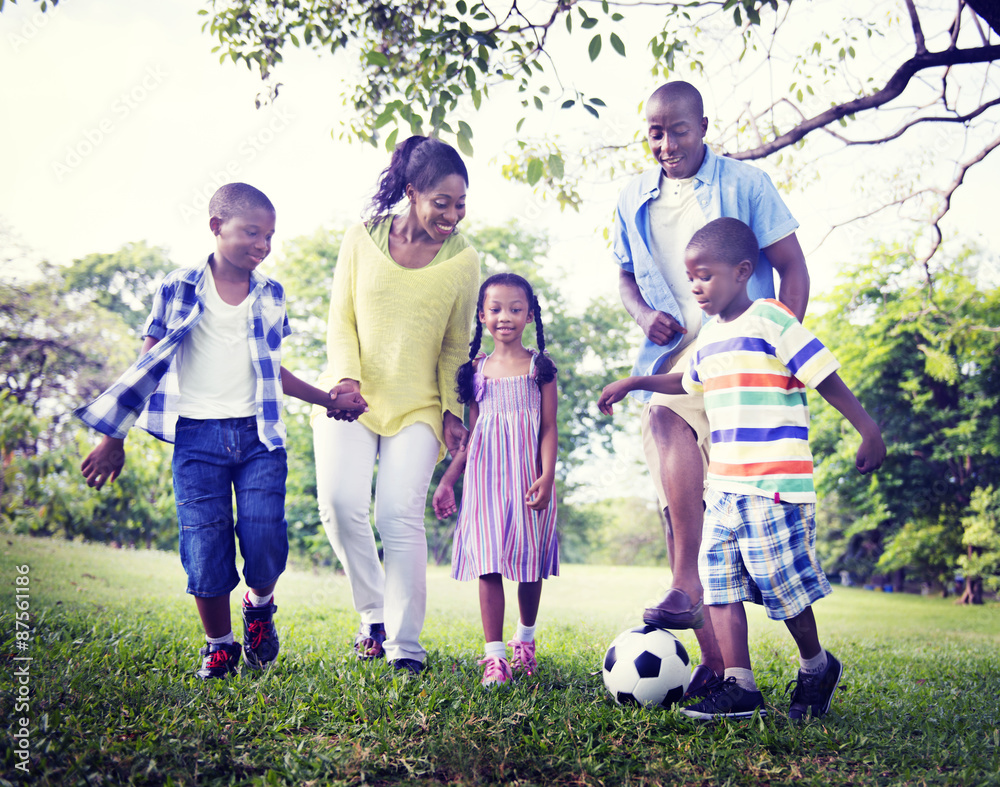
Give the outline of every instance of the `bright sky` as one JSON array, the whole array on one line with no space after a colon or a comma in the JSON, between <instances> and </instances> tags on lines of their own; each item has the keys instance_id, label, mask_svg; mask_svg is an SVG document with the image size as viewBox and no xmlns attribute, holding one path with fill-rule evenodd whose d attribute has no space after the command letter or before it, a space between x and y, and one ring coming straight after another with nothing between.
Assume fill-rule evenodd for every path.
<instances>
[{"instance_id":1,"label":"bright sky","mask_svg":"<svg viewBox=\"0 0 1000 787\"><path fill-rule=\"evenodd\" d=\"M279 75L284 85L277 105L258 111L253 104L261 83L255 74L210 52L216 41L201 31L203 1L65 0L44 15L31 0L8 3L0 17L0 72L5 73L4 122L0 124L0 226L40 258L63 264L92 252L110 252L133 240L165 246L177 264L192 264L212 249L206 219L207 198L223 181L244 180L264 189L278 208L278 242L312 233L326 222L356 221L388 154L382 150L332 139L344 112L338 93L352 66L347 59L290 51ZM471 118L480 132L470 164L469 223L483 225L517 217L548 232L554 243L551 264L564 271L580 303L593 294L616 291L616 276L601 230L608 224L621 183L591 184L582 213L564 212L540 203L527 187L513 185L501 178L499 157L514 136L513 123L521 115L515 92L495 92L488 116ZM860 173L830 167L810 192L795 191L785 198L802 225L799 231L817 291L829 285L838 261L855 252L842 236L813 251L836 212L861 204ZM562 71L605 87L594 92L610 104L594 134L620 143L643 125L637 105L655 84L639 73L624 91L619 81L627 63L608 48L596 66L578 62ZM1000 250L1000 225L992 215L994 184L1000 180L1000 153L970 173L946 227ZM713 98L752 90L751 86L705 90L710 118ZM543 119L553 125L578 123L571 114L548 113ZM626 39L631 52L644 47L645 29L639 29L634 43Z\"/></svg>"},{"instance_id":2,"label":"bright sky","mask_svg":"<svg viewBox=\"0 0 1000 787\"><path fill-rule=\"evenodd\" d=\"M27 248L26 263L43 258L62 265L94 252L112 253L126 243L143 240L165 247L176 264L193 264L213 249L207 226L207 200L220 183L241 179L262 188L278 208L275 276L280 279L280 241L312 234L324 224L356 221L388 156L383 150L332 140L344 112L338 93L351 68L347 59L290 51L279 75L284 87L275 107L256 110L259 76L212 53L215 41L200 29L207 0L63 0L55 10L42 15L33 1L8 2L0 16L0 71L5 77L0 143L0 236ZM547 271L557 270L573 302L581 307L594 294L617 296L617 274L601 231L609 224L621 182L589 184L585 208L578 214L542 204L527 187L512 185L500 176L500 159L509 148L520 109L516 93L495 91L487 112L470 118L478 132L470 165L469 224L482 226L517 217L554 240ZM815 246L837 216L872 204L873 196L863 190L864 176L876 171L871 158L855 167L827 166L809 191L797 190L784 197L798 221L816 293L828 287L841 263L864 253L859 241L879 232L882 219L867 223L864 232L836 236L816 251ZM639 71L642 58L621 59L607 47L595 66L581 59L563 64L562 75L591 86L609 105L597 126L585 125L589 137L620 144L644 126L638 104L657 85ZM972 172L955 200L946 229L1000 251L1000 225L995 216L995 184L1000 181L999 152ZM625 493L638 483L643 494L650 493L644 474L635 470L641 454L635 442L622 441L614 457L597 465L588 481L595 497ZM723 115L716 103L747 100L762 84L757 75L701 85L710 119ZM548 111L531 122L538 128L582 125L578 115ZM625 44L631 52L644 51L648 28L636 24ZM840 3L814 3L813 13L827 7L839 21Z\"/></svg>"}]
</instances>

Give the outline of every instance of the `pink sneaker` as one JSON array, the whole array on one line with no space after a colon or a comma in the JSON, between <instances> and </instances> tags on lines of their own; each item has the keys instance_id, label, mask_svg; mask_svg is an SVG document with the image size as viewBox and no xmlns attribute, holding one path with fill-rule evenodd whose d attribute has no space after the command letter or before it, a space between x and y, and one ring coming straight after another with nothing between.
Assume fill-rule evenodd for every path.
<instances>
[{"instance_id":1,"label":"pink sneaker","mask_svg":"<svg viewBox=\"0 0 1000 787\"><path fill-rule=\"evenodd\" d=\"M481 685L485 687L490 687L503 684L512 680L513 678L510 666L506 659L498 656L486 657L477 663L481 665L486 665Z\"/></svg>"},{"instance_id":2,"label":"pink sneaker","mask_svg":"<svg viewBox=\"0 0 1000 787\"><path fill-rule=\"evenodd\" d=\"M535 656L535 641L528 642L516 640L512 640L506 644L513 649L513 655L511 662L512 669L530 676L534 674L538 668L537 662Z\"/></svg>"}]
</instances>

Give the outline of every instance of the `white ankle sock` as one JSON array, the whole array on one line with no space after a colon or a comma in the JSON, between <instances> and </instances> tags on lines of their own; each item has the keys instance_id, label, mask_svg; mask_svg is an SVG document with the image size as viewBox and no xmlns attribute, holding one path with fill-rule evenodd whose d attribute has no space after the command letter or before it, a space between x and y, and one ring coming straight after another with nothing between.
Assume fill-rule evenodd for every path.
<instances>
[{"instance_id":1,"label":"white ankle sock","mask_svg":"<svg viewBox=\"0 0 1000 787\"><path fill-rule=\"evenodd\" d=\"M495 641L493 642L486 642L484 651L487 658L492 657L498 657L506 659L506 645L501 641Z\"/></svg>"},{"instance_id":2,"label":"white ankle sock","mask_svg":"<svg viewBox=\"0 0 1000 787\"><path fill-rule=\"evenodd\" d=\"M800 670L805 673L810 674L820 674L826 669L828 662L826 649L821 649L819 654L809 659L805 659L800 656Z\"/></svg>"},{"instance_id":3,"label":"white ankle sock","mask_svg":"<svg viewBox=\"0 0 1000 787\"><path fill-rule=\"evenodd\" d=\"M235 642L234 633L231 631L222 637L214 638L206 636L206 640L209 645L218 645L231 644Z\"/></svg>"},{"instance_id":4,"label":"white ankle sock","mask_svg":"<svg viewBox=\"0 0 1000 787\"><path fill-rule=\"evenodd\" d=\"M264 606L269 604L273 598L273 592L265 596L257 596L252 590L248 590L246 594L246 599L251 605L259 607L260 606Z\"/></svg>"},{"instance_id":5,"label":"white ankle sock","mask_svg":"<svg viewBox=\"0 0 1000 787\"><path fill-rule=\"evenodd\" d=\"M735 678L737 685L747 691L757 692L758 690L752 669L740 668L726 668L724 676L727 679L731 677Z\"/></svg>"},{"instance_id":6,"label":"white ankle sock","mask_svg":"<svg viewBox=\"0 0 1000 787\"><path fill-rule=\"evenodd\" d=\"M533 642L535 637L536 625L533 625L529 627L524 625L519 618L515 639L522 642Z\"/></svg>"}]
</instances>

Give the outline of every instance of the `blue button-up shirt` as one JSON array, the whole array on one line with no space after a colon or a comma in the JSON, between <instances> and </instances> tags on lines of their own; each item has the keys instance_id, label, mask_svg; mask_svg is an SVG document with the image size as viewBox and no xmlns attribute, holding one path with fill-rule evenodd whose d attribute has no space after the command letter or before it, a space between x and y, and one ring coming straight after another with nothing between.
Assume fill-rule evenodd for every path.
<instances>
[{"instance_id":1,"label":"blue button-up shirt","mask_svg":"<svg viewBox=\"0 0 1000 787\"><path fill-rule=\"evenodd\" d=\"M721 217L737 218L745 222L754 232L762 251L748 286L750 299L775 298L773 269L763 249L792 233L798 226L767 174L759 169L743 162L719 156L706 146L704 160L694 178L695 196L708 222ZM669 314L683 325L681 310L650 250L649 202L658 197L661 167L647 169L627 184L619 197L613 236L613 254L620 267L634 275L642 297L651 308ZM679 333L665 346L656 345L644 336L632 373L636 375L653 375L683 339ZM652 393L643 391L631 394L646 402Z\"/></svg>"},{"instance_id":2,"label":"blue button-up shirt","mask_svg":"<svg viewBox=\"0 0 1000 787\"><path fill-rule=\"evenodd\" d=\"M174 442L180 392L177 371L177 352L182 342L204 314L205 289L210 281L207 262L199 267L178 269L167 275L157 291L143 334L159 341L144 354L113 384L93 402L76 410L75 414L89 426L111 437L124 438L132 425L139 426L165 442ZM283 339L291 333L281 285L254 270L250 282L247 339L256 376L256 418L258 435L269 451L284 447L286 432L281 418L282 402L280 345Z\"/></svg>"}]
</instances>

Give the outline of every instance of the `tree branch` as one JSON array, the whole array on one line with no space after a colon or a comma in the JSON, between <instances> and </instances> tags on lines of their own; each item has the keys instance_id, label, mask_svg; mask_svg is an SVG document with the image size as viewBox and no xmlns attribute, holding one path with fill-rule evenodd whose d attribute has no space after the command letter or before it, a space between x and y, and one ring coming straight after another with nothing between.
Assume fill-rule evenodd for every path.
<instances>
[{"instance_id":1,"label":"tree branch","mask_svg":"<svg viewBox=\"0 0 1000 787\"><path fill-rule=\"evenodd\" d=\"M950 209L951 200L955 192L961 185L968 170L980 162L995 149L1000 146L1000 136L999 136L988 144L974 157L960 166L956 176L948 187L942 190L936 190L943 196L943 203L933 218L931 226L934 233L934 238L930 251L917 262L923 267L928 282L932 281L929 266L929 262L940 246L943 238L940 226L940 222Z\"/></svg>"},{"instance_id":2,"label":"tree branch","mask_svg":"<svg viewBox=\"0 0 1000 787\"><path fill-rule=\"evenodd\" d=\"M915 74L923 69L967 63L990 62L1000 58L1000 44L970 49L928 53L914 56L899 67L883 88L875 93L833 107L803 122L771 141L753 149L726 154L730 158L741 160L754 160L762 158L796 143L814 130L835 122L846 116L877 108L893 100L901 94Z\"/></svg>"},{"instance_id":3,"label":"tree branch","mask_svg":"<svg viewBox=\"0 0 1000 787\"><path fill-rule=\"evenodd\" d=\"M914 34L916 53L919 55L927 53L924 35L916 8L915 7L913 0L905 0L905 4L910 18L912 29Z\"/></svg>"}]
</instances>

